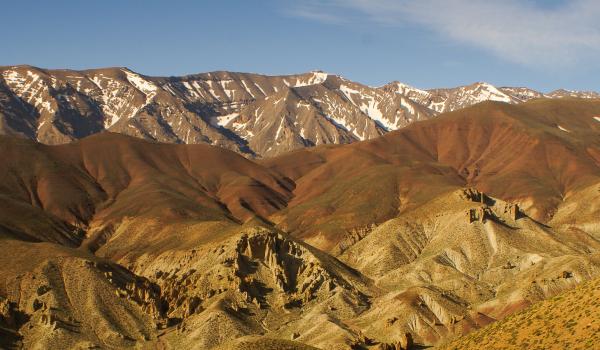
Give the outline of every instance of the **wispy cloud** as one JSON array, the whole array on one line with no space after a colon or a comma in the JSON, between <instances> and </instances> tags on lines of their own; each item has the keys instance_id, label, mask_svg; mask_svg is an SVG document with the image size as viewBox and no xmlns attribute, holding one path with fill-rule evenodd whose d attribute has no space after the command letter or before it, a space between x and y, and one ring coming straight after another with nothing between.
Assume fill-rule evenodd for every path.
<instances>
[{"instance_id":1,"label":"wispy cloud","mask_svg":"<svg viewBox=\"0 0 600 350\"><path fill-rule=\"evenodd\" d=\"M560 66L569 66L591 59L598 60L600 52L600 0L568 0L551 6L543 5L543 1L523 0L505 0L499 1L477 0L312 0L291 11L298 16L329 22L342 22L350 16L360 16L374 23L387 26L409 25L417 25L434 32L444 38L483 49L509 61L527 65Z\"/></svg>"},{"instance_id":2,"label":"wispy cloud","mask_svg":"<svg viewBox=\"0 0 600 350\"><path fill-rule=\"evenodd\" d=\"M340 23L345 23L346 19L338 14L336 14L333 6L324 2L316 2L312 1L307 3L296 3L291 7L284 10L288 15L305 18L312 20L316 20L322 22L339 24Z\"/></svg>"}]
</instances>

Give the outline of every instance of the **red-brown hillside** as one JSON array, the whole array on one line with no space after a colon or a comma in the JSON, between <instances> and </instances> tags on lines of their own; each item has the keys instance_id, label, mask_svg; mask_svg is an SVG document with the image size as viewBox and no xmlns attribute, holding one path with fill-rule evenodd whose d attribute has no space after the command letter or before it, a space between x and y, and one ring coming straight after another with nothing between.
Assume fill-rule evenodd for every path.
<instances>
[{"instance_id":1,"label":"red-brown hillside","mask_svg":"<svg viewBox=\"0 0 600 350\"><path fill-rule=\"evenodd\" d=\"M442 193L464 186L473 186L496 197L519 202L529 216L548 222L561 202L579 189L599 182L600 140L597 136L600 124L594 117L600 115L600 101L566 99L561 100L538 100L518 105L488 102L412 125L374 140L347 145L308 148L256 163L227 150L204 145L173 145L153 143L116 134L102 133L68 145L46 146L25 140L2 137L0 155L5 163L0 175L0 193L5 197L2 223L3 231L31 239L49 239L40 236L59 233L53 240L77 245L81 238L71 225L85 226L93 222L102 225L118 222L121 218L144 215L160 218L186 218L243 222L257 215L275 222L283 229L326 249L333 249L348 231L384 221L413 208Z\"/></svg>"},{"instance_id":2,"label":"red-brown hillside","mask_svg":"<svg viewBox=\"0 0 600 350\"><path fill-rule=\"evenodd\" d=\"M30 141L5 137L0 138L0 155L4 165L0 174L0 192L3 196L2 225L4 231L33 239L77 243L79 239L72 226L85 226L94 220L106 223L117 221L124 217L141 216L168 218L192 218L198 220L222 220L245 221L255 216L265 217L284 207L294 186L291 182L232 152L216 147L204 145L173 145L153 143L118 134L102 133L71 144L56 146L45 146ZM57 233L53 238L39 236Z\"/></svg>"},{"instance_id":3,"label":"red-brown hillside","mask_svg":"<svg viewBox=\"0 0 600 350\"><path fill-rule=\"evenodd\" d=\"M344 231L386 220L405 210L415 207L439 193L456 187L473 186L496 197L520 202L528 214L537 220L546 221L550 219L561 201L576 190L600 181L600 139L597 135L600 130L600 122L593 117L600 115L600 101L571 99L559 100L538 100L520 105L488 102L412 125L374 140L339 147L321 147L293 152L276 158L264 160L262 164L296 181L295 197L286 209L274 215L273 220L284 228L305 238L313 238L318 246L331 249L342 238Z\"/></svg>"}]
</instances>

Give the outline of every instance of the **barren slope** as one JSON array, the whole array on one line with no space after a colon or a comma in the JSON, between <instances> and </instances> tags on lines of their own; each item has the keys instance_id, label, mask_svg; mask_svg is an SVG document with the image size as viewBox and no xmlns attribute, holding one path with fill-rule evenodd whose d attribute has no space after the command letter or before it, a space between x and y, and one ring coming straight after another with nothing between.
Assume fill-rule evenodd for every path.
<instances>
[{"instance_id":1,"label":"barren slope","mask_svg":"<svg viewBox=\"0 0 600 350\"><path fill-rule=\"evenodd\" d=\"M596 279L581 284L574 289L537 304L500 322L495 323L463 338L460 338L440 347L440 349L479 349L483 347L490 349L595 349L600 342L600 280Z\"/></svg>"},{"instance_id":2,"label":"barren slope","mask_svg":"<svg viewBox=\"0 0 600 350\"><path fill-rule=\"evenodd\" d=\"M600 129L600 102L572 99L558 101L540 100L518 105L488 102L437 117L433 120L417 123L377 139L342 147L319 147L313 150L301 150L260 162L266 166L295 181L294 197L286 208L271 217L282 228L327 250L334 249L348 231L365 228L374 223L380 223L423 203L441 193L454 189L473 186L496 197L519 203L530 217L548 223L563 202L599 182L599 159L600 141L597 136Z\"/></svg>"},{"instance_id":3,"label":"barren slope","mask_svg":"<svg viewBox=\"0 0 600 350\"><path fill-rule=\"evenodd\" d=\"M346 145L318 146L255 162L228 150L205 145L179 145L156 143L112 133L100 133L66 145L49 146L18 138L0 136L0 197L0 330L4 347L45 348L97 346L103 348L253 348L388 349L410 339L421 345L434 345L472 331L600 275L600 233L598 192L600 187L600 103L589 99L534 100L518 105L488 102L406 127L373 140Z\"/></svg>"}]
</instances>

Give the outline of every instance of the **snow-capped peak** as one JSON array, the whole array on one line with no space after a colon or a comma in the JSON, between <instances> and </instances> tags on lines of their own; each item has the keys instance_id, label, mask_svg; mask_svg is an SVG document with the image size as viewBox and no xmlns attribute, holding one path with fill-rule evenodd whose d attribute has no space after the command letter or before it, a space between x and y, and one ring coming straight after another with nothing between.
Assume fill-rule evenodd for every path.
<instances>
[{"instance_id":1,"label":"snow-capped peak","mask_svg":"<svg viewBox=\"0 0 600 350\"><path fill-rule=\"evenodd\" d=\"M319 70L316 70L309 72L313 75L312 80L312 84L320 84L324 82L327 78L329 74L325 72Z\"/></svg>"},{"instance_id":2,"label":"snow-capped peak","mask_svg":"<svg viewBox=\"0 0 600 350\"><path fill-rule=\"evenodd\" d=\"M493 85L486 82L478 82L474 84L476 92L472 97L478 102L486 101L487 100L504 102L508 103L512 102L511 97L501 91Z\"/></svg>"},{"instance_id":3,"label":"snow-capped peak","mask_svg":"<svg viewBox=\"0 0 600 350\"><path fill-rule=\"evenodd\" d=\"M305 74L294 76L292 76L288 79L284 79L285 84L290 87L300 87L321 84L326 80L329 74L322 71L316 70Z\"/></svg>"}]
</instances>

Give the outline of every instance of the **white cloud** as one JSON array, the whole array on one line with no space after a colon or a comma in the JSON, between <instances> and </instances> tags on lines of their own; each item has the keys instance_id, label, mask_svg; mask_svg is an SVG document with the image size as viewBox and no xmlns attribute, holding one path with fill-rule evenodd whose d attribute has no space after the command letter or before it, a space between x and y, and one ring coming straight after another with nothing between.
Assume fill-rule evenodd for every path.
<instances>
[{"instance_id":1,"label":"white cloud","mask_svg":"<svg viewBox=\"0 0 600 350\"><path fill-rule=\"evenodd\" d=\"M500 1L482 0L321 0L305 2L298 16L309 17L310 13L320 16L318 19L330 22L334 19L341 22L346 16L359 15L381 25L391 26L411 24L420 26L436 33L444 38L481 48L507 60L528 65L567 66L591 59L597 60L600 50L600 0L572 0L549 7L538 5L532 0L504 0Z\"/></svg>"}]
</instances>

